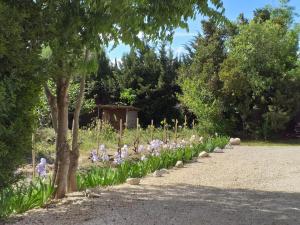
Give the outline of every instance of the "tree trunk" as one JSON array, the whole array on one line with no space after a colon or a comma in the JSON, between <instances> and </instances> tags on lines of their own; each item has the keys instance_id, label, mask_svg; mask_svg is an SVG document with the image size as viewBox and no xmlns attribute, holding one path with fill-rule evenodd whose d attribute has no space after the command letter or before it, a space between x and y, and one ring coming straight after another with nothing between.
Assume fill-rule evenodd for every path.
<instances>
[{"instance_id":1,"label":"tree trunk","mask_svg":"<svg viewBox=\"0 0 300 225\"><path fill-rule=\"evenodd\" d=\"M84 75L81 79L80 84L80 89L77 97L74 114L72 128L72 150L70 153L70 163L68 177L68 192L70 192L77 191L76 174L78 168L79 150L78 138L79 126L79 120L80 112L82 104L84 97L85 82L85 78Z\"/></svg>"},{"instance_id":2,"label":"tree trunk","mask_svg":"<svg viewBox=\"0 0 300 225\"><path fill-rule=\"evenodd\" d=\"M51 112L51 116L53 128L57 134L57 118L58 114L57 107L57 103L56 96L53 95L50 90L46 83L44 86L44 88L45 94L47 98L48 103L50 107Z\"/></svg>"},{"instance_id":3,"label":"tree trunk","mask_svg":"<svg viewBox=\"0 0 300 225\"><path fill-rule=\"evenodd\" d=\"M45 84L44 87L44 91L47 98L47 101L50 108L51 113L52 125L55 132L57 135L57 119L58 115L57 102L57 98L50 90L47 84ZM58 165L57 164L57 160L55 160L54 172L53 173L52 180L52 184L54 184L57 172ZM57 151L56 153L56 159L57 157Z\"/></svg>"},{"instance_id":4,"label":"tree trunk","mask_svg":"<svg viewBox=\"0 0 300 225\"><path fill-rule=\"evenodd\" d=\"M54 198L63 198L67 192L68 182L68 173L70 161L70 150L67 138L68 130L68 95L69 79L67 78L61 77L58 78L56 83L57 99L57 127L56 150L56 160L55 164L57 168L55 168L56 172L54 179L55 189Z\"/></svg>"}]
</instances>

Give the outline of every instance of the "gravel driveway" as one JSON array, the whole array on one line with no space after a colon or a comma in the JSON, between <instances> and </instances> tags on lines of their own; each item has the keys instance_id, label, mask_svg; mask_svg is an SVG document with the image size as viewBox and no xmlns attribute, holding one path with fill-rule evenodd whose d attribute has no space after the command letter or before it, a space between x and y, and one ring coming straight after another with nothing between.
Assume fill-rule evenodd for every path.
<instances>
[{"instance_id":1,"label":"gravel driveway","mask_svg":"<svg viewBox=\"0 0 300 225\"><path fill-rule=\"evenodd\" d=\"M225 152L211 154L211 157L202 159L195 163L187 164L181 169L173 169L163 177L156 178L149 176L143 179L140 186L122 185L107 189L94 189L93 191L100 194L99 198L72 197L62 203L51 208L34 210L14 220L14 224L74 224L87 225L106 224L167 225L171 224L222 225L300 225L300 146L290 147L253 147L241 146Z\"/></svg>"}]
</instances>

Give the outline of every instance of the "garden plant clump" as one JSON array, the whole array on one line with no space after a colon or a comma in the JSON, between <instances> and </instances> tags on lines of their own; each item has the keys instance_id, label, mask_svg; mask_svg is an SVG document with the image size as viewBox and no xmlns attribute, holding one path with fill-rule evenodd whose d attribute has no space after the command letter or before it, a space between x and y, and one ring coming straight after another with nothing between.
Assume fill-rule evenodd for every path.
<instances>
[{"instance_id":1,"label":"garden plant clump","mask_svg":"<svg viewBox=\"0 0 300 225\"><path fill-rule=\"evenodd\" d=\"M22 213L30 209L42 206L48 202L54 190L53 186L52 186L50 181L43 181L38 179L28 184L22 183L2 189L0 193L0 218L4 218L10 216L8 215Z\"/></svg>"},{"instance_id":2,"label":"garden plant clump","mask_svg":"<svg viewBox=\"0 0 300 225\"><path fill-rule=\"evenodd\" d=\"M140 153L141 157L140 160L126 156L127 149L123 147L123 155L121 152L121 162L110 164L104 164L100 166L94 166L89 169L78 172L77 179L79 190L84 190L91 187L117 185L125 182L129 178L140 178L157 170L170 168L175 166L178 160L185 163L190 162L191 159L198 156L200 152L204 151L211 152L216 147L224 148L228 142L228 137L212 137L201 143L195 143L177 144L177 147L174 147L175 143L165 144L158 140L153 140L149 146ZM50 199L53 193L54 189L49 179L43 180L37 179L28 184L23 183L3 189L0 194L0 217L6 217L12 214L21 213L33 208L40 207L47 203ZM104 151L103 145L101 148Z\"/></svg>"}]
</instances>

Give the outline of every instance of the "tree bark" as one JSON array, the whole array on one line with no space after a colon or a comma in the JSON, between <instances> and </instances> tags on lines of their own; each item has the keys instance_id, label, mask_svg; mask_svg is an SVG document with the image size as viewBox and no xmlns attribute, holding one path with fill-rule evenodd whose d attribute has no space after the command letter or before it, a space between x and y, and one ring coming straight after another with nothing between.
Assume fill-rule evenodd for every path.
<instances>
[{"instance_id":1,"label":"tree bark","mask_svg":"<svg viewBox=\"0 0 300 225\"><path fill-rule=\"evenodd\" d=\"M47 84L44 85L44 90L51 113L52 125L55 132L57 135L57 119L58 115L57 102L57 97L52 93ZM54 184L57 172L58 165L57 164L57 160L55 160L54 171L53 170L52 180L52 184ZM57 151L56 153L56 159L57 157Z\"/></svg>"},{"instance_id":2,"label":"tree bark","mask_svg":"<svg viewBox=\"0 0 300 225\"><path fill-rule=\"evenodd\" d=\"M68 192L78 191L77 190L76 173L78 168L79 150L78 138L79 134L79 120L80 112L82 104L84 98L85 84L85 78L84 75L81 79L80 84L80 89L77 97L74 114L72 128L72 149L70 153L70 163L68 177Z\"/></svg>"},{"instance_id":3,"label":"tree bark","mask_svg":"<svg viewBox=\"0 0 300 225\"><path fill-rule=\"evenodd\" d=\"M50 107L51 113L52 124L53 128L57 134L57 118L58 114L57 107L57 103L56 96L53 95L50 90L47 84L45 84L44 87L44 91L47 98L48 103Z\"/></svg>"},{"instance_id":4,"label":"tree bark","mask_svg":"<svg viewBox=\"0 0 300 225\"><path fill-rule=\"evenodd\" d=\"M56 150L56 160L55 164L57 168L56 169L56 173L54 179L55 188L54 197L57 198L63 198L67 192L68 182L68 173L70 161L70 150L67 138L68 132L68 96L69 78L59 77L56 82L57 110L57 127Z\"/></svg>"}]
</instances>

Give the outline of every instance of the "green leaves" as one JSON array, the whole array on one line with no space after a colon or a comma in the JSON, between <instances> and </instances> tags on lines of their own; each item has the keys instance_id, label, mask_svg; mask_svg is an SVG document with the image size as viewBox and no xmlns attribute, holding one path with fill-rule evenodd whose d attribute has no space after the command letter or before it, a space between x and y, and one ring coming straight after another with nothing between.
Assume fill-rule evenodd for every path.
<instances>
[{"instance_id":1,"label":"green leaves","mask_svg":"<svg viewBox=\"0 0 300 225\"><path fill-rule=\"evenodd\" d=\"M6 217L12 214L22 213L30 209L42 206L48 201L52 194L54 190L52 186L48 183L45 183L39 179L28 185L24 184L19 184L14 186L8 187L0 191L0 218Z\"/></svg>"},{"instance_id":2,"label":"green leaves","mask_svg":"<svg viewBox=\"0 0 300 225\"><path fill-rule=\"evenodd\" d=\"M1 189L14 182L20 177L16 175L15 171L25 160L31 151L31 135L36 119L33 108L38 102L42 77L36 74L42 67L40 63L41 42L44 40L42 35L39 35L39 29L42 29L38 12L33 1L27 1L26 3L22 1L13 2L9 1L0 1L0 21L1 25L0 32L0 110L0 189Z\"/></svg>"},{"instance_id":3,"label":"green leaves","mask_svg":"<svg viewBox=\"0 0 300 225\"><path fill-rule=\"evenodd\" d=\"M266 7L255 11L254 19L249 21L242 17L239 24L218 25L209 20L202 23L203 35L199 35L189 49L188 64L180 69L180 77L179 82L183 93L179 98L184 105L197 116L201 129L211 133L218 131L258 138L267 138L280 133L286 129L288 123L292 121L300 110L299 95L300 97L299 60L298 52L299 44L299 29L293 26L293 9L284 3L280 8L274 8Z\"/></svg>"},{"instance_id":4,"label":"green leaves","mask_svg":"<svg viewBox=\"0 0 300 225\"><path fill-rule=\"evenodd\" d=\"M204 31L204 36L198 35L191 47L196 49L194 51L190 49L192 60L190 63L180 69L179 83L183 94L179 96L180 101L194 114L197 115L199 126L206 133L213 133L217 130L222 132L222 126L215 122L221 119L222 105L219 98L221 84L219 76L220 65L226 57L224 41L224 37L228 33L225 26L219 26L211 20L202 22L202 27Z\"/></svg>"},{"instance_id":5,"label":"green leaves","mask_svg":"<svg viewBox=\"0 0 300 225\"><path fill-rule=\"evenodd\" d=\"M51 46L46 46L42 48L42 51L40 55L42 59L47 60L49 60L50 59L52 55L52 51L50 47Z\"/></svg>"},{"instance_id":6,"label":"green leaves","mask_svg":"<svg viewBox=\"0 0 300 225\"><path fill-rule=\"evenodd\" d=\"M211 138L213 137L208 138L208 140L204 143L206 151L211 152L217 147L222 148L224 148L228 143L229 137L223 136L216 136L218 137L215 137Z\"/></svg>"},{"instance_id":7,"label":"green leaves","mask_svg":"<svg viewBox=\"0 0 300 225\"><path fill-rule=\"evenodd\" d=\"M222 66L220 77L224 84L222 91L225 105L230 104L234 105L236 110L236 116L240 117L244 131L247 135L267 138L285 129L287 124L295 115L299 110L299 105L298 100L300 83L294 71L297 66L297 52L298 38L294 35L296 31L278 22L277 18L281 18L282 14L274 15L274 8L268 13L272 16L265 16L267 10L257 11L257 19L253 19L250 23L239 26L239 33L229 41L229 45L230 53ZM264 124L262 128L258 129L260 124ZM286 74L292 75L287 78Z\"/></svg>"},{"instance_id":8,"label":"green leaves","mask_svg":"<svg viewBox=\"0 0 300 225\"><path fill-rule=\"evenodd\" d=\"M132 88L128 88L123 90L122 90L120 94L120 100L125 103L131 105L135 102L136 97L137 97L134 90Z\"/></svg>"}]
</instances>

